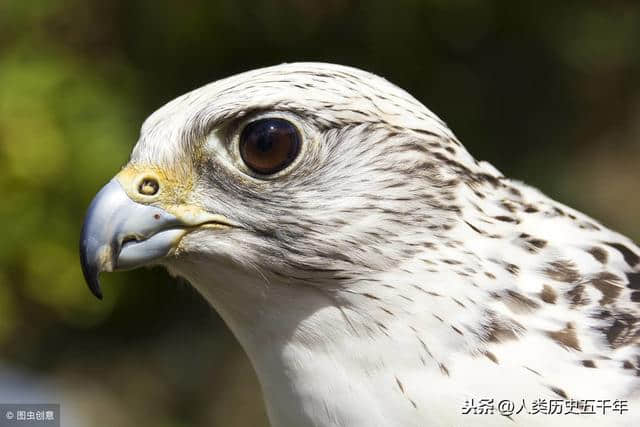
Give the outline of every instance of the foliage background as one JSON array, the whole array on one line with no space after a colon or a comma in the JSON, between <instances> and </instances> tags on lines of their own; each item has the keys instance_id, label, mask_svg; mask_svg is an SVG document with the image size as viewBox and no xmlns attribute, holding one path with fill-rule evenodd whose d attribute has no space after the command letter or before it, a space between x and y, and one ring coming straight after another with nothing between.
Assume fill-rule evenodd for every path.
<instances>
[{"instance_id":1,"label":"foliage background","mask_svg":"<svg viewBox=\"0 0 640 427\"><path fill-rule=\"evenodd\" d=\"M507 175L522 179L632 237L640 239L640 193L640 2L619 0L607 2L588 0L559 2L479 0L322 1L288 0L139 0L92 1L0 0L0 401L61 401L66 426L153 426L169 427L266 425L257 382L243 353L219 318L186 283L177 283L158 269L109 276L104 279L105 301L95 301L83 284L77 256L77 241L84 210L95 193L127 160L144 116L179 94L219 78L256 67L301 60L328 61L356 66L378 73L406 89L446 120L475 157L491 161Z\"/></svg>"}]
</instances>

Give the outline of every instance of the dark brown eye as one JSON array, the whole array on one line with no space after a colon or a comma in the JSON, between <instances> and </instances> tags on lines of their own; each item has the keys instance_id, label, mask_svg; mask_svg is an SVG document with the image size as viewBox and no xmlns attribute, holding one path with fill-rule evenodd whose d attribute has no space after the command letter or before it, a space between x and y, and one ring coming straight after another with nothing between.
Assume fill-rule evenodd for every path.
<instances>
[{"instance_id":1,"label":"dark brown eye","mask_svg":"<svg viewBox=\"0 0 640 427\"><path fill-rule=\"evenodd\" d=\"M299 132L293 124L286 120L278 118L265 118L249 123L242 131L239 142L240 153L243 160L250 169L260 174L273 174L285 168L294 160L299 152L301 139Z\"/></svg>"}]
</instances>

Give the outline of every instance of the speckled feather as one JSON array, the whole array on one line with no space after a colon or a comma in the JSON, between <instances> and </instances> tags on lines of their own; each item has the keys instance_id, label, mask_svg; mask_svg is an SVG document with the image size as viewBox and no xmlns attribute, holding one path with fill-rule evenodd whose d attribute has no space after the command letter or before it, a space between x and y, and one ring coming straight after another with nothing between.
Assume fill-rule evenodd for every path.
<instances>
[{"instance_id":1,"label":"speckled feather","mask_svg":"<svg viewBox=\"0 0 640 427\"><path fill-rule=\"evenodd\" d=\"M439 118L406 92L379 77L353 68L327 64L295 63L251 71L207 85L174 100L154 113L145 123L131 159L132 167L160 170L186 184L170 203L189 203L230 218L240 226L227 232L200 230L186 235L175 254L162 262L171 272L187 278L221 314L249 355L262 386L270 419L274 426L472 426L631 425L640 421L640 250L631 240L520 182L506 178L489 163L476 161ZM245 122L264 116L283 117L298 126L304 139L300 157L286 170L267 179L252 175L237 154L238 131ZM628 399L630 412L608 416L462 415L465 399L510 399L516 402L540 399Z\"/></svg>"}]
</instances>

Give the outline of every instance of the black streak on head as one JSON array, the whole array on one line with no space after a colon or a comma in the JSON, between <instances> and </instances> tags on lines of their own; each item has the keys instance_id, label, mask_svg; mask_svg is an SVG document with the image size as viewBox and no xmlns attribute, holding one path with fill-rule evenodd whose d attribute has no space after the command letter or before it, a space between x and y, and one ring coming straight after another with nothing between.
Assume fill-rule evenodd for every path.
<instances>
[{"instance_id":1,"label":"black streak on head","mask_svg":"<svg viewBox=\"0 0 640 427\"><path fill-rule=\"evenodd\" d=\"M579 285L574 286L571 290L567 291L567 295L570 301L570 304L572 308L579 306L585 305L589 303L589 298L585 294L585 286L581 284L577 284Z\"/></svg>"},{"instance_id":2,"label":"black streak on head","mask_svg":"<svg viewBox=\"0 0 640 427\"><path fill-rule=\"evenodd\" d=\"M617 284L621 283L622 279L612 273L602 272L592 279L590 283L602 293L602 297L599 302L601 306L614 302L622 290L623 288Z\"/></svg>"},{"instance_id":3,"label":"black streak on head","mask_svg":"<svg viewBox=\"0 0 640 427\"><path fill-rule=\"evenodd\" d=\"M448 369L443 363L439 363L439 367L442 373L446 375L446 376L450 376L449 370Z\"/></svg>"},{"instance_id":4,"label":"black streak on head","mask_svg":"<svg viewBox=\"0 0 640 427\"><path fill-rule=\"evenodd\" d=\"M614 248L620 252L629 266L634 267L640 262L640 256L639 256L627 247L625 245L617 243L607 242L606 244Z\"/></svg>"},{"instance_id":5,"label":"black streak on head","mask_svg":"<svg viewBox=\"0 0 640 427\"><path fill-rule=\"evenodd\" d=\"M565 328L557 331L550 331L546 334L559 344L566 348L571 348L578 351L581 351L580 343L579 343L574 326L569 322Z\"/></svg>"},{"instance_id":6,"label":"black streak on head","mask_svg":"<svg viewBox=\"0 0 640 427\"><path fill-rule=\"evenodd\" d=\"M484 351L483 354L490 360L496 364L499 364L499 362L496 356L492 352L488 351Z\"/></svg>"},{"instance_id":7,"label":"black streak on head","mask_svg":"<svg viewBox=\"0 0 640 427\"><path fill-rule=\"evenodd\" d=\"M618 348L632 343L638 341L638 331L640 327L640 323L636 317L628 313L622 313L615 315L613 322L609 328L604 330L607 340L612 348Z\"/></svg>"},{"instance_id":8,"label":"black streak on head","mask_svg":"<svg viewBox=\"0 0 640 427\"><path fill-rule=\"evenodd\" d=\"M572 262L564 260L557 260L559 261L554 261L548 264L544 271L547 276L552 279L558 281L570 283L575 283L580 279L580 275L575 266Z\"/></svg>"},{"instance_id":9,"label":"black streak on head","mask_svg":"<svg viewBox=\"0 0 640 427\"><path fill-rule=\"evenodd\" d=\"M550 389L559 396L563 398L564 399L568 399L568 396L566 392L558 387L550 386Z\"/></svg>"},{"instance_id":10,"label":"black streak on head","mask_svg":"<svg viewBox=\"0 0 640 427\"><path fill-rule=\"evenodd\" d=\"M627 287L632 288L630 289L640 290L640 273L627 273L626 275L629 283L628 283Z\"/></svg>"},{"instance_id":11,"label":"black streak on head","mask_svg":"<svg viewBox=\"0 0 640 427\"><path fill-rule=\"evenodd\" d=\"M486 342L493 342L495 343L518 339L519 335L525 332L525 327L513 320L505 318L503 319L497 317L497 314L492 312L488 314L488 318L481 331L481 335Z\"/></svg>"},{"instance_id":12,"label":"black streak on head","mask_svg":"<svg viewBox=\"0 0 640 427\"><path fill-rule=\"evenodd\" d=\"M541 292L540 296L542 300L546 303L551 304L555 304L557 299L557 295L555 291L549 285L545 284L542 291Z\"/></svg>"},{"instance_id":13,"label":"black streak on head","mask_svg":"<svg viewBox=\"0 0 640 427\"><path fill-rule=\"evenodd\" d=\"M608 255L605 249L598 247L591 247L587 252L593 256L596 260L603 264L607 263Z\"/></svg>"}]
</instances>

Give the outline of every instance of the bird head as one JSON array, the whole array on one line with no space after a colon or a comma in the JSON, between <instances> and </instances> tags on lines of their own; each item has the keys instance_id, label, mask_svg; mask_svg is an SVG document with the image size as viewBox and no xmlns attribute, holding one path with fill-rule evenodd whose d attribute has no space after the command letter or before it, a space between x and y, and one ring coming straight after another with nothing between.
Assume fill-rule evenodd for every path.
<instances>
[{"instance_id":1,"label":"bird head","mask_svg":"<svg viewBox=\"0 0 640 427\"><path fill-rule=\"evenodd\" d=\"M96 196L89 207L82 232L80 248L83 271L92 293L101 298L98 273L159 264L190 280L198 279L189 275L203 265L223 271L234 270L272 280L310 284L317 287L338 288L364 274L391 269L416 252L415 247L451 222L456 215L449 190L458 173L445 159L455 158L457 166L475 163L441 120L406 92L382 78L354 68L320 63L295 63L255 70L220 80L179 97L153 113L142 126L140 137L126 166ZM227 286L228 275L212 275L206 278L206 287Z\"/></svg>"}]
</instances>

